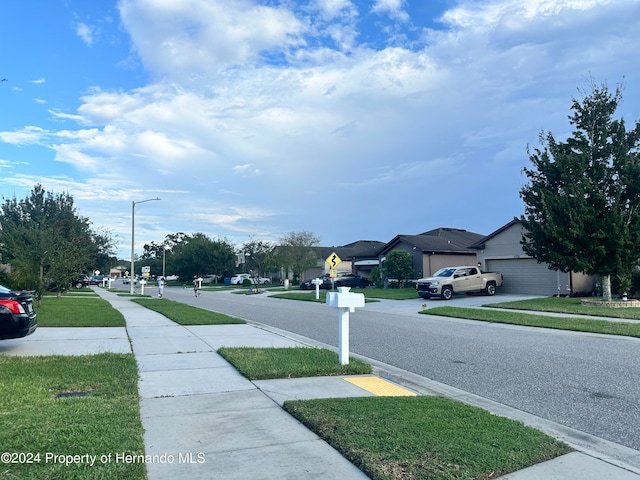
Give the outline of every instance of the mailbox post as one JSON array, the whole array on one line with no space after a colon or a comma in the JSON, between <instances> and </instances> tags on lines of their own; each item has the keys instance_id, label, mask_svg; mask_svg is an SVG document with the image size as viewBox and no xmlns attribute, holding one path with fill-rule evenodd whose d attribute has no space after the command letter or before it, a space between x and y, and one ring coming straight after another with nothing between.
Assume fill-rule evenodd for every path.
<instances>
[{"instance_id":1,"label":"mailbox post","mask_svg":"<svg viewBox=\"0 0 640 480\"><path fill-rule=\"evenodd\" d=\"M143 279L140 281L141 289L141 295L144 295L144 287L146 284L147 283L145 279Z\"/></svg>"},{"instance_id":2,"label":"mailbox post","mask_svg":"<svg viewBox=\"0 0 640 480\"><path fill-rule=\"evenodd\" d=\"M324 281L319 278L316 278L311 281L315 286L316 299L319 299L319 287L323 282Z\"/></svg>"},{"instance_id":3,"label":"mailbox post","mask_svg":"<svg viewBox=\"0 0 640 480\"><path fill-rule=\"evenodd\" d=\"M365 303L364 293L355 293L349 292L350 287L339 287L337 292L328 292L326 299L326 304L339 308L339 361L341 365L345 365L349 363L349 312L355 312L355 308L364 307Z\"/></svg>"}]
</instances>

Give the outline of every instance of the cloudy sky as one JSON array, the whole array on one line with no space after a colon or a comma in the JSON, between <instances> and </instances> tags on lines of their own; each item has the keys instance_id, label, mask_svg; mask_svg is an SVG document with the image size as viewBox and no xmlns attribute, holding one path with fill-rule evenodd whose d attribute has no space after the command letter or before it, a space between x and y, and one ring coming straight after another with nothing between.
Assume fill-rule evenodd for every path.
<instances>
[{"instance_id":1,"label":"cloudy sky","mask_svg":"<svg viewBox=\"0 0 640 480\"><path fill-rule=\"evenodd\" d=\"M276 241L289 231L313 231L325 246L339 246L358 240L388 241L398 234L416 234L438 227L455 227L486 235L525 211L519 196L523 166L528 166L527 145L536 146L543 129L562 139L572 131L567 119L570 104L590 83L624 84L624 99L618 113L630 123L640 119L640 2L627 0L240 0L11 0L4 2L1 14L0 85L0 196L24 198L37 182L48 191L71 193L81 214L90 218L95 226L113 231L119 255L128 259L131 239L131 203L157 197L162 200L136 205L136 251L141 254L143 242L162 241L167 234L201 232L239 244L250 239Z\"/></svg>"}]
</instances>

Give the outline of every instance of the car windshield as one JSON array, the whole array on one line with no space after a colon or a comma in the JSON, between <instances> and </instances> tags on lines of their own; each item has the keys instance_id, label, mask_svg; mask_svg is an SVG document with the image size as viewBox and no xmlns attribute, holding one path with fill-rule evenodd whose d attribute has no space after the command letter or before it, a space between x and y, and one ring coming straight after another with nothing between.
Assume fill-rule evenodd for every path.
<instances>
[{"instance_id":1,"label":"car windshield","mask_svg":"<svg viewBox=\"0 0 640 480\"><path fill-rule=\"evenodd\" d=\"M12 291L6 287L5 287L1 285L0 286L0 293L9 293Z\"/></svg>"},{"instance_id":2,"label":"car windshield","mask_svg":"<svg viewBox=\"0 0 640 480\"><path fill-rule=\"evenodd\" d=\"M453 274L456 269L454 268L445 268L438 270L434 275L434 277L449 277Z\"/></svg>"}]
</instances>

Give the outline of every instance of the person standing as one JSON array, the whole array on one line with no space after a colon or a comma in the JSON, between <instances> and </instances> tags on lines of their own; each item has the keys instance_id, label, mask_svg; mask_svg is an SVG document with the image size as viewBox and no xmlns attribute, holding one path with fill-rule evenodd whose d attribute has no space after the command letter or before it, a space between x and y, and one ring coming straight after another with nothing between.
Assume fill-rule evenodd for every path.
<instances>
[{"instance_id":1,"label":"person standing","mask_svg":"<svg viewBox=\"0 0 640 480\"><path fill-rule=\"evenodd\" d=\"M158 296L159 298L163 298L163 291L165 282L164 277L160 276L159 278L158 276Z\"/></svg>"},{"instance_id":2,"label":"person standing","mask_svg":"<svg viewBox=\"0 0 640 480\"><path fill-rule=\"evenodd\" d=\"M197 297L199 296L199 283L202 279L197 276L199 275L194 275L193 283L194 287L194 296Z\"/></svg>"}]
</instances>

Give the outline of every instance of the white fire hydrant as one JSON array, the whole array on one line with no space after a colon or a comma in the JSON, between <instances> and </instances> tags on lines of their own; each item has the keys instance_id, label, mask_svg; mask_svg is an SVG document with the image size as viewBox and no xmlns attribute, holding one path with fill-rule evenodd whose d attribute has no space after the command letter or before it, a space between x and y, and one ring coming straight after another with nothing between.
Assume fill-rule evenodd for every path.
<instances>
[{"instance_id":1,"label":"white fire hydrant","mask_svg":"<svg viewBox=\"0 0 640 480\"><path fill-rule=\"evenodd\" d=\"M349 312L355 312L355 308L365 307L365 298L363 293L355 293L349 292L350 287L338 287L338 292L328 292L326 299L326 304L335 307L339 308L339 361L341 365L345 365L349 363Z\"/></svg>"}]
</instances>

